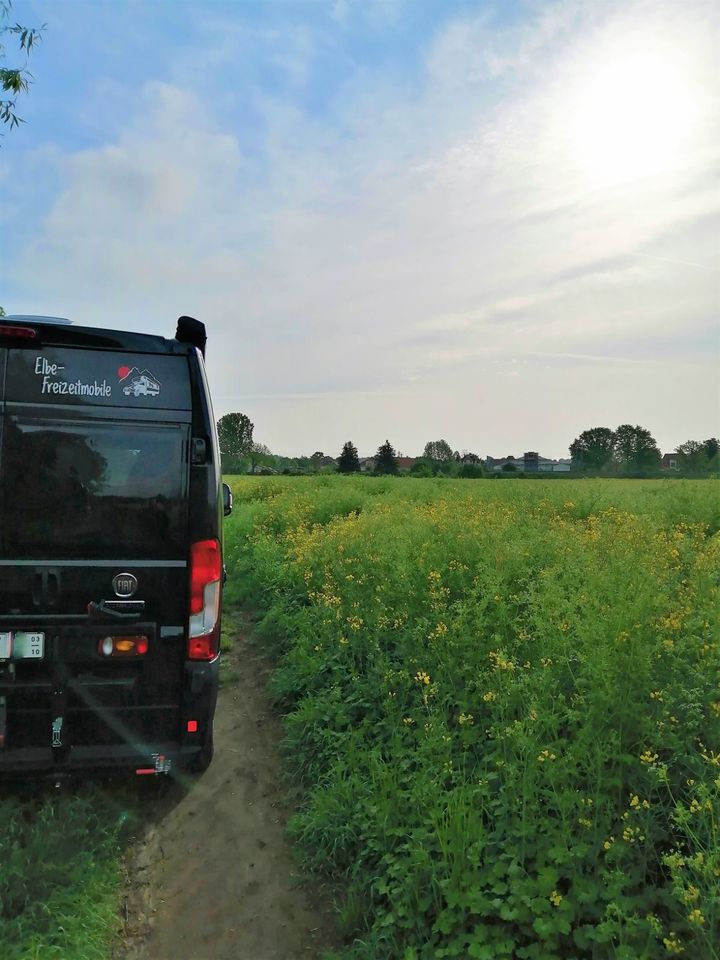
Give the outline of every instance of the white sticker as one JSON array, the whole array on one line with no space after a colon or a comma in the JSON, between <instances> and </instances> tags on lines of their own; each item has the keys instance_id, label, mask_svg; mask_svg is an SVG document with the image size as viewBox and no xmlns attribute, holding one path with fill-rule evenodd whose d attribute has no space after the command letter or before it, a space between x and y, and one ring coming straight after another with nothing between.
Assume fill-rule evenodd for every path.
<instances>
[{"instance_id":1,"label":"white sticker","mask_svg":"<svg viewBox=\"0 0 720 960\"><path fill-rule=\"evenodd\" d=\"M13 659L35 659L43 657L44 649L44 641L45 635L41 632L29 632L19 631L14 633L13 642Z\"/></svg>"},{"instance_id":2,"label":"white sticker","mask_svg":"<svg viewBox=\"0 0 720 960\"><path fill-rule=\"evenodd\" d=\"M0 660L11 658L12 648L12 632L0 632Z\"/></svg>"}]
</instances>

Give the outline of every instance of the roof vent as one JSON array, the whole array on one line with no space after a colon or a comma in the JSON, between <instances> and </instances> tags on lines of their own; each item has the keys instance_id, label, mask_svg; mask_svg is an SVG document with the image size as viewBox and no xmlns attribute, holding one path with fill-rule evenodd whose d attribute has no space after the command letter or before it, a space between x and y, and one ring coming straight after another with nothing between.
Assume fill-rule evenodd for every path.
<instances>
[{"instance_id":1,"label":"roof vent","mask_svg":"<svg viewBox=\"0 0 720 960\"><path fill-rule=\"evenodd\" d=\"M178 318L175 339L180 342L192 344L199 349L205 357L205 348L207 339L205 325L196 319L188 316L182 316Z\"/></svg>"},{"instance_id":2,"label":"roof vent","mask_svg":"<svg viewBox=\"0 0 720 960\"><path fill-rule=\"evenodd\" d=\"M69 325L73 322L66 318L38 315L22 315L13 314L3 316L1 319L3 323L8 321L13 322L39 324L48 324Z\"/></svg>"}]
</instances>

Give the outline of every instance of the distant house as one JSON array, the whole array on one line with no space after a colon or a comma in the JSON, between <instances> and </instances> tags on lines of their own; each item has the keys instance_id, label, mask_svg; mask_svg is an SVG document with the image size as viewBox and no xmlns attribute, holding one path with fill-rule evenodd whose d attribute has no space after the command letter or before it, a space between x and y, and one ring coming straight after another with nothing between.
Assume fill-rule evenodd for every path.
<instances>
[{"instance_id":1,"label":"distant house","mask_svg":"<svg viewBox=\"0 0 720 960\"><path fill-rule=\"evenodd\" d=\"M398 470L409 470L413 467L415 463L417 458L401 456L397 457Z\"/></svg>"},{"instance_id":2,"label":"distant house","mask_svg":"<svg viewBox=\"0 0 720 960\"><path fill-rule=\"evenodd\" d=\"M569 458L554 459L545 457L534 451L528 451L521 457L510 456L499 458L487 456L483 462L486 472L501 472L506 465L511 465L517 472L532 473L561 473L570 472L572 464Z\"/></svg>"},{"instance_id":3,"label":"distant house","mask_svg":"<svg viewBox=\"0 0 720 960\"><path fill-rule=\"evenodd\" d=\"M359 458L360 468L361 472L370 472L374 471L375 467L375 457L368 457L366 458Z\"/></svg>"},{"instance_id":4,"label":"distant house","mask_svg":"<svg viewBox=\"0 0 720 960\"><path fill-rule=\"evenodd\" d=\"M662 456L661 465L661 469L674 470L678 470L680 466L680 459L678 453L667 453Z\"/></svg>"}]
</instances>

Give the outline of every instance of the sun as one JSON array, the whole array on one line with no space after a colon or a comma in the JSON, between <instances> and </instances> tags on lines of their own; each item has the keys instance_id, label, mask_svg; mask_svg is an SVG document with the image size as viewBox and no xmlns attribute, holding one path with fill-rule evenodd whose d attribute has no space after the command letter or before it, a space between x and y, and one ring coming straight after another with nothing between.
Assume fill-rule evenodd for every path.
<instances>
[{"instance_id":1,"label":"sun","mask_svg":"<svg viewBox=\"0 0 720 960\"><path fill-rule=\"evenodd\" d=\"M663 174L676 166L696 126L697 104L691 80L691 71L677 58L662 48L645 50L638 44L607 53L600 62L591 63L581 76L571 96L568 133L574 161L585 174L596 180L611 182Z\"/></svg>"}]
</instances>

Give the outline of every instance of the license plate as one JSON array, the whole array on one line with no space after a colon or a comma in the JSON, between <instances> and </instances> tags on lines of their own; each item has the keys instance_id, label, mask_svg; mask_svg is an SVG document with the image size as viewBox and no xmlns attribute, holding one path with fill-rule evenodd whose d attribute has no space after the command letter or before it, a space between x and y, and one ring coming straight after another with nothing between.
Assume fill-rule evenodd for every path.
<instances>
[{"instance_id":1,"label":"license plate","mask_svg":"<svg viewBox=\"0 0 720 960\"><path fill-rule=\"evenodd\" d=\"M35 632L17 631L13 633L12 654L13 659L38 659L43 657L44 653L44 646L45 634L42 632Z\"/></svg>"}]
</instances>

